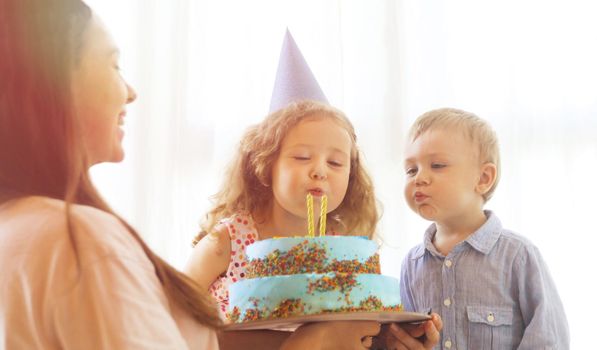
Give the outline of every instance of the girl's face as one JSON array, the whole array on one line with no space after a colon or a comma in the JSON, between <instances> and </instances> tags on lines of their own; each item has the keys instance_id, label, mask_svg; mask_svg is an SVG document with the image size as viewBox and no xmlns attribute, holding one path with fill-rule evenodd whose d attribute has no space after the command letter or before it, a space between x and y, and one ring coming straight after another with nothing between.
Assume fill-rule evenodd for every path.
<instances>
[{"instance_id":1,"label":"girl's face","mask_svg":"<svg viewBox=\"0 0 597 350\"><path fill-rule=\"evenodd\" d=\"M317 113L298 124L288 132L282 143L278 157L272 166L272 187L274 198L274 215L277 210L303 219L307 217L306 200L307 193L311 193L314 198L314 211L316 218L319 214L319 208L321 197L326 194L328 201L327 212L335 210L342 202L346 193L349 179L352 143L349 133L337 122L321 113Z\"/></svg>"},{"instance_id":2,"label":"girl's face","mask_svg":"<svg viewBox=\"0 0 597 350\"><path fill-rule=\"evenodd\" d=\"M124 156L121 142L124 135L122 127L126 113L125 105L136 99L136 92L125 82L120 73L118 64L119 53L111 38L95 15L91 20L83 36L83 45L78 63L73 74L72 83L75 113L80 118L86 151L91 165L102 162L117 162L122 160Z\"/></svg>"},{"instance_id":3,"label":"girl's face","mask_svg":"<svg viewBox=\"0 0 597 350\"><path fill-rule=\"evenodd\" d=\"M471 142L454 130L431 130L423 133L413 142L407 145L405 157L405 171L406 175L405 196L410 208L416 212L425 219L443 224L452 224L460 222L482 210L483 200L480 190L480 181L483 166L479 164L478 157Z\"/></svg>"}]
</instances>

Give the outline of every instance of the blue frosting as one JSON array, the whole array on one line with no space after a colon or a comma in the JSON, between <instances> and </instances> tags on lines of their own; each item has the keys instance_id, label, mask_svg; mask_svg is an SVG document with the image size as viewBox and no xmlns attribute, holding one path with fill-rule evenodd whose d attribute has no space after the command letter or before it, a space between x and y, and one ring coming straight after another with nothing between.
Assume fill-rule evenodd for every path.
<instances>
[{"instance_id":1,"label":"blue frosting","mask_svg":"<svg viewBox=\"0 0 597 350\"><path fill-rule=\"evenodd\" d=\"M284 300L300 298L305 306L304 314L318 314L325 310L333 310L352 307L358 307L361 301L365 301L372 296L380 300L384 307L394 307L400 304L399 282L396 278L377 274L359 274L354 276L357 283L347 294L337 290L308 292L309 284L326 275L333 277L334 273L326 274L303 274L246 279L235 283L230 286L230 308L238 307L240 311L240 319L242 320L247 309L253 309L257 306L260 310L267 310L265 316Z\"/></svg>"},{"instance_id":2,"label":"blue frosting","mask_svg":"<svg viewBox=\"0 0 597 350\"><path fill-rule=\"evenodd\" d=\"M358 236L323 236L321 237L289 237L269 239L258 241L246 247L247 256L249 260L256 259L262 259L277 249L282 253L286 252L298 244L308 239L310 243L315 243L320 248L326 249L326 255L329 261L334 260L351 260L356 259L363 263L378 251L378 244L370 240L366 237Z\"/></svg>"}]
</instances>

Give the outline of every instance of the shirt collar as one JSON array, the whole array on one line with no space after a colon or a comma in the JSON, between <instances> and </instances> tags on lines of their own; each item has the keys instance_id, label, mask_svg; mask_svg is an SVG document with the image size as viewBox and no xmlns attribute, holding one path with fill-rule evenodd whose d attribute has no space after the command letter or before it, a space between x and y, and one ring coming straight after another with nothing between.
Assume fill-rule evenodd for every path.
<instances>
[{"instance_id":1,"label":"shirt collar","mask_svg":"<svg viewBox=\"0 0 597 350\"><path fill-rule=\"evenodd\" d=\"M501 234L502 228L500 220L493 212L486 210L484 212L487 218L487 220L478 230L468 237L465 241L475 249L484 254L488 254L497 242Z\"/></svg>"},{"instance_id":2,"label":"shirt collar","mask_svg":"<svg viewBox=\"0 0 597 350\"><path fill-rule=\"evenodd\" d=\"M502 227L500 220L492 211L486 210L484 212L487 219L485 223L464 241L476 250L484 254L489 253L501 235ZM432 240L437 230L435 223L430 225L425 232L423 246L421 246L414 252L413 257L415 259L420 257L424 254L426 250L437 256L441 256L433 244Z\"/></svg>"}]
</instances>

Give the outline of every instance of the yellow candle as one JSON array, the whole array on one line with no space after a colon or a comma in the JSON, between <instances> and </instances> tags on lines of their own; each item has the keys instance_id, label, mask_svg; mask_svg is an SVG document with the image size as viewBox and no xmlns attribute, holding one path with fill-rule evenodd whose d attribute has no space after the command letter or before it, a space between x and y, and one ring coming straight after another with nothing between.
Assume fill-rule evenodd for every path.
<instances>
[{"instance_id":1,"label":"yellow candle","mask_svg":"<svg viewBox=\"0 0 597 350\"><path fill-rule=\"evenodd\" d=\"M308 229L308 236L310 237L314 237L314 221L313 200L313 196L309 192L306 199L307 201L307 209Z\"/></svg>"},{"instance_id":2,"label":"yellow candle","mask_svg":"<svg viewBox=\"0 0 597 350\"><path fill-rule=\"evenodd\" d=\"M326 228L327 208L327 196L323 195L321 199L320 220L319 226L320 232L320 236L325 236L326 232Z\"/></svg>"}]
</instances>

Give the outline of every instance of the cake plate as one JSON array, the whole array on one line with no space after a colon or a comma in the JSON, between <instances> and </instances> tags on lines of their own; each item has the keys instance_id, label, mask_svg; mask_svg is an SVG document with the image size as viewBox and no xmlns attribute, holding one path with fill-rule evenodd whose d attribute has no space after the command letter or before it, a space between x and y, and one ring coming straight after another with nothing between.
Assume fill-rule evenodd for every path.
<instances>
[{"instance_id":1,"label":"cake plate","mask_svg":"<svg viewBox=\"0 0 597 350\"><path fill-rule=\"evenodd\" d=\"M295 316L283 319L271 319L250 321L239 323L229 323L222 328L226 331L239 330L260 330L267 329L274 330L293 331L304 323L330 321L375 321L381 323L413 323L422 322L431 319L430 315L419 313L399 311L383 311L381 312L359 312L333 313L299 316Z\"/></svg>"}]
</instances>

